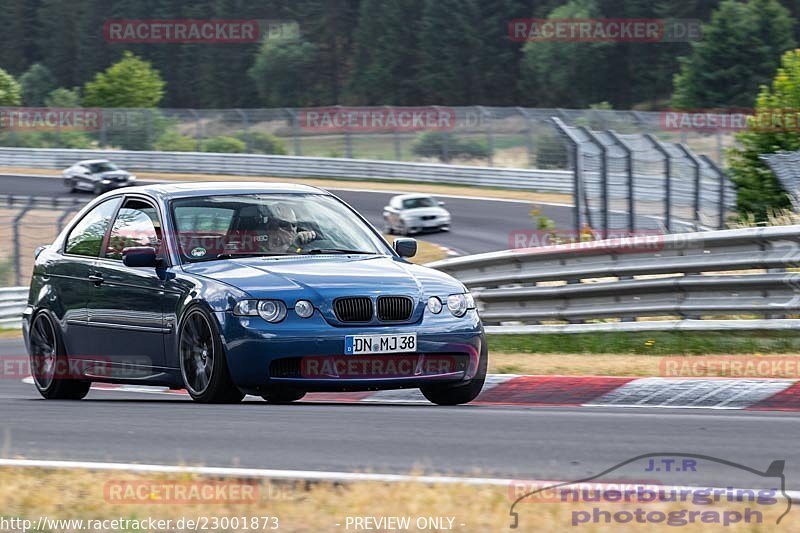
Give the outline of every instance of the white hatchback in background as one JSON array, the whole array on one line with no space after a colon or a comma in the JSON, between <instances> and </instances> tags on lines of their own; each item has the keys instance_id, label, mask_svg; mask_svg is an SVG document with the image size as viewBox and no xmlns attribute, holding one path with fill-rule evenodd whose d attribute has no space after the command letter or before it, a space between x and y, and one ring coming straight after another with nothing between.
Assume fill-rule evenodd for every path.
<instances>
[{"instance_id":1,"label":"white hatchback in background","mask_svg":"<svg viewBox=\"0 0 800 533\"><path fill-rule=\"evenodd\" d=\"M406 235L427 231L446 231L450 229L451 219L450 213L442 207L444 203L429 195L411 194L394 196L388 205L384 207L383 216L387 233Z\"/></svg>"}]
</instances>

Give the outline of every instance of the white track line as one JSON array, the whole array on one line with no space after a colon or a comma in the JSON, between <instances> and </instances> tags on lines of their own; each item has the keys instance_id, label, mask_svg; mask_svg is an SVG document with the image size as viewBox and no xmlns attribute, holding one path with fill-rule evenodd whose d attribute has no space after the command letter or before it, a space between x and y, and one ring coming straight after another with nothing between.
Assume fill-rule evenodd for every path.
<instances>
[{"instance_id":1,"label":"white track line","mask_svg":"<svg viewBox=\"0 0 800 533\"><path fill-rule=\"evenodd\" d=\"M440 476L425 476L318 471L261 469L217 467L202 467L122 463L46 460L0 459L0 467L21 467L55 469L73 469L103 471L119 471L139 473L194 474L222 477L257 478L325 482L348 482L367 481L391 483L399 483L414 482L432 484L455 484L509 486L513 479Z\"/></svg>"}]
</instances>

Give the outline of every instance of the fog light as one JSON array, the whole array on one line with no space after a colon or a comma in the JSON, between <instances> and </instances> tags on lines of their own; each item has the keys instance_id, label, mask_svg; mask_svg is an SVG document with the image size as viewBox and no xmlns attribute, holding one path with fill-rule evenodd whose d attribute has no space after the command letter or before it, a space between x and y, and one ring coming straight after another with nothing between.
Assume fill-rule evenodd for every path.
<instances>
[{"instance_id":1,"label":"fog light","mask_svg":"<svg viewBox=\"0 0 800 533\"><path fill-rule=\"evenodd\" d=\"M429 311L434 314L438 314L443 310L443 305L440 299L435 296L433 296L428 299L427 306Z\"/></svg>"},{"instance_id":2,"label":"fog light","mask_svg":"<svg viewBox=\"0 0 800 533\"><path fill-rule=\"evenodd\" d=\"M296 314L301 318L308 318L312 316L314 312L314 307L312 303L306 300L300 300L296 302L294 309Z\"/></svg>"}]
</instances>

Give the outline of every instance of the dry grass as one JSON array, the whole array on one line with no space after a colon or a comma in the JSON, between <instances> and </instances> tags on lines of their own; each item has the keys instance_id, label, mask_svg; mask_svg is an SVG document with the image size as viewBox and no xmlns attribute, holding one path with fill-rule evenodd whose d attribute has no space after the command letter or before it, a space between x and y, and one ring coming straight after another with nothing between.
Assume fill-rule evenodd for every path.
<instances>
[{"instance_id":1,"label":"dry grass","mask_svg":"<svg viewBox=\"0 0 800 533\"><path fill-rule=\"evenodd\" d=\"M182 518L196 520L201 517L278 517L281 531L298 532L341 531L355 530L353 526L347 527L347 517L411 517L410 531L420 531L413 523L420 517L453 517L452 529L457 531L480 532L508 530L511 520L509 513L513 492L505 486L486 487L363 482L337 486L317 484L259 482L256 486L258 496L246 504L219 502L198 504L174 503L168 504L153 497L132 503L110 502L108 486L124 481L163 485L175 482L186 484L202 479L189 475L175 477L113 473L72 472L0 468L0 508L5 518L16 517L32 520L36 524L39 518L96 520L111 519L154 519L173 520L172 526L161 531L179 531L190 529L177 527L176 521ZM519 513L519 531L563 531L571 528L572 513L587 508L559 503L537 503L527 500L515 508ZM732 509L734 504L694 506L687 504L639 504L602 504L602 509L613 512L643 508L646 512L684 509L705 511ZM581 531L595 532L602 531L674 531L674 527L633 524L623 525L581 525ZM747 531L773 531L777 517L786 507L783 501L771 507L762 507L764 524L747 527ZM688 525L691 531L729 531L730 527L706 525ZM243 527L229 527L227 531L254 531ZM426 529L430 531L445 531L445 527Z\"/></svg>"},{"instance_id":2,"label":"dry grass","mask_svg":"<svg viewBox=\"0 0 800 533\"><path fill-rule=\"evenodd\" d=\"M265 176L241 176L194 174L167 174L142 172L136 172L137 176L144 181L153 180L198 181L224 181L228 180L243 181L297 183L326 188L346 188L365 189L379 191L393 191L402 190L411 192L435 194L522 200L532 202L548 202L568 204L572 203L571 195L532 192L486 188L408 183L376 182L364 182L366 181L302 178L285 178ZM0 173L16 174L52 175L56 171L52 169L40 169L9 167L0 167Z\"/></svg>"},{"instance_id":3,"label":"dry grass","mask_svg":"<svg viewBox=\"0 0 800 533\"><path fill-rule=\"evenodd\" d=\"M0 329L0 339L21 339L21 329Z\"/></svg>"},{"instance_id":4,"label":"dry grass","mask_svg":"<svg viewBox=\"0 0 800 533\"><path fill-rule=\"evenodd\" d=\"M422 240L417 240L418 245L417 254L409 260L416 264L424 264L447 258L447 253L445 249L438 245ZM394 238L390 236L385 236L390 243L393 242Z\"/></svg>"}]
</instances>

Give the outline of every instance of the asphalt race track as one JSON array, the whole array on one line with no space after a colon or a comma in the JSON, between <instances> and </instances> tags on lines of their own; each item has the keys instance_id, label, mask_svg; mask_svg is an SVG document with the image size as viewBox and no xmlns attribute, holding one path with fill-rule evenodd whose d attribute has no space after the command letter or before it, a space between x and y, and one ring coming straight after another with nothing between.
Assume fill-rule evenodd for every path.
<instances>
[{"instance_id":1,"label":"asphalt race track","mask_svg":"<svg viewBox=\"0 0 800 533\"><path fill-rule=\"evenodd\" d=\"M635 455L660 452L710 454L764 471L772 460L786 459L787 490L800 490L800 420L790 413L771 412L574 408L525 408L494 406L437 407L432 405L377 405L303 402L291 405L270 405L250 397L243 405L208 406L191 403L184 395L93 390L83 402L42 401L32 386L11 377L0 381L0 434L3 444L3 456L35 459L127 462L349 472L408 473L413 471L440 474L490 476L514 479L571 480L595 475ZM709 486L753 486L752 475L721 466L703 474ZM24 353L20 340L1 340L0 359L17 358Z\"/></svg>"},{"instance_id":2,"label":"asphalt race track","mask_svg":"<svg viewBox=\"0 0 800 533\"><path fill-rule=\"evenodd\" d=\"M764 471L772 460L785 460L787 489L800 491L800 419L793 413L754 411L548 407L518 407L483 405L452 407L412 404L351 404L332 402L302 402L291 405L269 405L259 399L248 398L243 405L198 405L183 395L153 392L92 391L84 402L45 401L13 371L0 374L0 435L3 457L12 458L230 466L271 469L408 474L412 472L542 480L572 480L593 476L633 456L651 453L698 454L711 455ZM530 213L532 204L453 198L445 198L454 219L452 232L424 237L466 254L507 248L509 231L534 228ZM26 195L64 195L61 182L55 178L0 177L0 193ZM335 190L377 225L389 194ZM704 473L704 485L752 487L752 476L741 470L717 466ZM0 339L0 363L9 368L26 356L21 341ZM563 227L569 227L570 207L542 206L542 212ZM663 481L681 483L680 476L662 475Z\"/></svg>"},{"instance_id":3,"label":"asphalt race track","mask_svg":"<svg viewBox=\"0 0 800 533\"><path fill-rule=\"evenodd\" d=\"M452 228L451 232L429 233L419 237L449 248L461 255L509 249L509 233L521 230L536 230L535 222L530 213L533 208L539 209L542 214L554 220L558 228L572 228L572 208L567 206L533 204L525 202L445 197L446 207L452 215ZM17 176L1 175L0 180L0 194L35 196L69 196L59 178L27 176ZM383 208L394 194L390 193L330 189L336 194L355 208L379 229L383 226L382 216ZM75 192L74 196L90 200L93 195ZM358 184L354 182L351 187L357 190ZM403 192L414 192L410 187Z\"/></svg>"}]
</instances>

